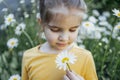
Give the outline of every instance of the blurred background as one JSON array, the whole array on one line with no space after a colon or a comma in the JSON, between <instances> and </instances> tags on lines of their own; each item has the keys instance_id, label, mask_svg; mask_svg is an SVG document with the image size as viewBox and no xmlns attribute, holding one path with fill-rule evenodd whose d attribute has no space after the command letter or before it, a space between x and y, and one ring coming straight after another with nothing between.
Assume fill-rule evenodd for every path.
<instances>
[{"instance_id":1,"label":"blurred background","mask_svg":"<svg viewBox=\"0 0 120 80\"><path fill-rule=\"evenodd\" d=\"M39 25L37 21L37 20L40 16L39 11L39 4L38 0L0 0L0 80L9 80L7 79L14 80L10 77L16 77L17 75L17 80L19 80L21 76L21 64L22 56L25 50L26 50L42 43L46 41L45 37L41 29L40 23ZM82 22L81 26L77 40L78 45L83 48L90 50L92 52L95 62L97 72L99 80L120 80L120 76L119 78L120 72L120 4L119 6L120 0L85 0L86 3L88 7L88 11L87 14L85 14L83 22Z\"/></svg>"}]
</instances>

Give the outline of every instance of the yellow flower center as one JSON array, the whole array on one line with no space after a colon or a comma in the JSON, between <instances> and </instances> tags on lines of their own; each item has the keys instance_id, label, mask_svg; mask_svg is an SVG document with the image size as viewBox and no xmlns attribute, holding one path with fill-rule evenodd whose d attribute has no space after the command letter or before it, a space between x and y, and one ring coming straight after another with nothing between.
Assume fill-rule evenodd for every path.
<instances>
[{"instance_id":1,"label":"yellow flower center","mask_svg":"<svg viewBox=\"0 0 120 80\"><path fill-rule=\"evenodd\" d=\"M120 12L116 15L120 17Z\"/></svg>"},{"instance_id":2,"label":"yellow flower center","mask_svg":"<svg viewBox=\"0 0 120 80\"><path fill-rule=\"evenodd\" d=\"M66 57L62 59L62 63L66 63L70 60L68 59L70 58Z\"/></svg>"},{"instance_id":3,"label":"yellow flower center","mask_svg":"<svg viewBox=\"0 0 120 80\"><path fill-rule=\"evenodd\" d=\"M17 78L13 78L13 80L17 80Z\"/></svg>"},{"instance_id":4,"label":"yellow flower center","mask_svg":"<svg viewBox=\"0 0 120 80\"><path fill-rule=\"evenodd\" d=\"M84 24L88 27L91 25L88 23Z\"/></svg>"},{"instance_id":5,"label":"yellow flower center","mask_svg":"<svg viewBox=\"0 0 120 80\"><path fill-rule=\"evenodd\" d=\"M8 21L11 22L12 20L12 18L8 18Z\"/></svg>"},{"instance_id":6,"label":"yellow flower center","mask_svg":"<svg viewBox=\"0 0 120 80\"><path fill-rule=\"evenodd\" d=\"M11 42L11 45L14 45L15 43L16 42Z\"/></svg>"}]
</instances>

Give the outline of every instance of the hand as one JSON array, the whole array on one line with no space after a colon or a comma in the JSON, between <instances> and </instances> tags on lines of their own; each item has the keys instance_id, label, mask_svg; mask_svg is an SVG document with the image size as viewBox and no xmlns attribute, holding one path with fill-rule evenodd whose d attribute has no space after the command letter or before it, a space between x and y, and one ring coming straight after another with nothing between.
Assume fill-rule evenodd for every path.
<instances>
[{"instance_id":1,"label":"hand","mask_svg":"<svg viewBox=\"0 0 120 80\"><path fill-rule=\"evenodd\" d=\"M83 78L74 72L72 71L67 70L66 73L66 75L64 75L64 79L62 80L84 80L84 78Z\"/></svg>"}]
</instances>

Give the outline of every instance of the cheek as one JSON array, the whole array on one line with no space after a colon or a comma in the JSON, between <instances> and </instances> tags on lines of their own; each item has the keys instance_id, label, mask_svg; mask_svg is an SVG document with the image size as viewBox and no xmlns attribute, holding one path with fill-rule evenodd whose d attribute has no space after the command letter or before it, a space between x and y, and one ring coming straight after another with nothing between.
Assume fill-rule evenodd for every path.
<instances>
[{"instance_id":1,"label":"cheek","mask_svg":"<svg viewBox=\"0 0 120 80\"><path fill-rule=\"evenodd\" d=\"M75 34L71 33L70 36L70 40L72 41L76 40L77 36L78 36L78 32L73 33Z\"/></svg>"},{"instance_id":2,"label":"cheek","mask_svg":"<svg viewBox=\"0 0 120 80\"><path fill-rule=\"evenodd\" d=\"M46 39L47 39L47 41L51 43L57 40L58 35L50 31L51 30L48 30L44 31Z\"/></svg>"}]
</instances>

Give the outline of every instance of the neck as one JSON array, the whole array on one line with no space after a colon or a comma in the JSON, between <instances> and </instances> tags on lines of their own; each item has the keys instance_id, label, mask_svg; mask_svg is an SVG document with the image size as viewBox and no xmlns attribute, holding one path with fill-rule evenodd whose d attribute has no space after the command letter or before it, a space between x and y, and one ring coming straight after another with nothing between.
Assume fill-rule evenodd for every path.
<instances>
[{"instance_id":1,"label":"neck","mask_svg":"<svg viewBox=\"0 0 120 80\"><path fill-rule=\"evenodd\" d=\"M54 54L58 53L63 52L61 51L68 50L69 51L73 46L74 43L73 43L65 49L63 50L57 50L51 47L49 43L47 42L45 43L40 47L40 51L48 53L56 53Z\"/></svg>"}]
</instances>

